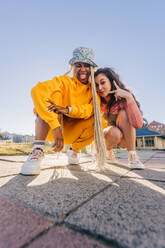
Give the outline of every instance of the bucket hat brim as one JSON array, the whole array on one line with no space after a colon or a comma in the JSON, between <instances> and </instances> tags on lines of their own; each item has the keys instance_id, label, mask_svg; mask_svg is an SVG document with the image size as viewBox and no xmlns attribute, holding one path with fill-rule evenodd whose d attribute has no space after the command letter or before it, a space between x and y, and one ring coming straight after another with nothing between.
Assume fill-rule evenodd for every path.
<instances>
[{"instance_id":1,"label":"bucket hat brim","mask_svg":"<svg viewBox=\"0 0 165 248\"><path fill-rule=\"evenodd\" d=\"M92 61L88 59L82 59L84 58L80 59L77 59L73 57L73 58L69 60L69 64L72 65L79 62L85 63L89 64L94 67L97 67L97 65Z\"/></svg>"}]
</instances>

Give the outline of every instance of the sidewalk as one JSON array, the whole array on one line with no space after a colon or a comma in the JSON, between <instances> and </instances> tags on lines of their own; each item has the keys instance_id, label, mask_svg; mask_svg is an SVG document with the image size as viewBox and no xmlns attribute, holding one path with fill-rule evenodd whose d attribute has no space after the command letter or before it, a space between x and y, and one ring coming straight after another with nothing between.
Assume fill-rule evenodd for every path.
<instances>
[{"instance_id":1,"label":"sidewalk","mask_svg":"<svg viewBox=\"0 0 165 248\"><path fill-rule=\"evenodd\" d=\"M131 170L127 165L127 152L116 153L120 164L116 165L107 164L105 172L97 172L93 170L92 157L88 155L81 155L80 164L76 166L67 165L67 160L65 154L55 155L47 155L40 176L23 176L19 174L22 163L26 160L26 156L0 156L0 248L26 248L59 248L70 247L89 248L93 247L134 248L165 248L165 151L139 151L138 154L145 166L145 170Z\"/></svg>"}]
</instances>

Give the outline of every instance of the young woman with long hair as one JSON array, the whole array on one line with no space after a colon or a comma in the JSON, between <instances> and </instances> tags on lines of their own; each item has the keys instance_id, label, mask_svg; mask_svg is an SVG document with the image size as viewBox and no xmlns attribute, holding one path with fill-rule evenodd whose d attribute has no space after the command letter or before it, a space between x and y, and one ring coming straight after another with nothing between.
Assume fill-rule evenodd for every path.
<instances>
[{"instance_id":1,"label":"young woman with long hair","mask_svg":"<svg viewBox=\"0 0 165 248\"><path fill-rule=\"evenodd\" d=\"M95 78L96 88L97 92L101 99L101 110L104 114L104 116L108 123L108 128L104 129L104 135L106 143L108 158L113 162L115 161L115 157L112 149L118 145L121 147L126 147L128 152L128 160L129 166L133 169L144 169L144 165L139 159L136 153L136 133L135 129L138 129L143 127L144 120L140 109L140 105L133 94L124 84L119 78L119 75L115 71L110 68L99 68L95 73Z\"/></svg>"}]
</instances>

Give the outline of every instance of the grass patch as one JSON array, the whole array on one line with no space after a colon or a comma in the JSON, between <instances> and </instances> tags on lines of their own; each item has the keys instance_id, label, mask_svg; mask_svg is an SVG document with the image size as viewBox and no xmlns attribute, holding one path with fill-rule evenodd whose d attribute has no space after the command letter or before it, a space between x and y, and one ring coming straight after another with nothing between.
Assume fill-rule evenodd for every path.
<instances>
[{"instance_id":1,"label":"grass patch","mask_svg":"<svg viewBox=\"0 0 165 248\"><path fill-rule=\"evenodd\" d=\"M3 144L5 143L0 143L0 155L27 155L31 152L33 147L33 143L7 143ZM44 148L44 153L46 154L50 154L54 153L52 149L51 145L45 145Z\"/></svg>"},{"instance_id":2,"label":"grass patch","mask_svg":"<svg viewBox=\"0 0 165 248\"><path fill-rule=\"evenodd\" d=\"M7 156L14 155L27 155L31 152L33 147L33 143L0 143L0 155L9 155ZM43 149L45 154L53 154L55 153L52 148L52 144L51 143L49 144L44 145L44 149ZM118 153L119 152L125 151L127 149L118 148L113 150ZM68 146L64 146L62 152L66 152L68 148ZM83 153L87 153L87 151L85 147L81 152Z\"/></svg>"}]
</instances>

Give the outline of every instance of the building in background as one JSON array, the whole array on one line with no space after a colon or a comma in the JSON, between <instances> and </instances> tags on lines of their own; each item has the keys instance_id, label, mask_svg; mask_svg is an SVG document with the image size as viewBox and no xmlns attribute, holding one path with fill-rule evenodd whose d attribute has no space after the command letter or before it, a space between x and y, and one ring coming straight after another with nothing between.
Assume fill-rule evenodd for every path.
<instances>
[{"instance_id":1,"label":"building in background","mask_svg":"<svg viewBox=\"0 0 165 248\"><path fill-rule=\"evenodd\" d=\"M165 135L165 124L155 121L152 121L148 126L149 129L151 130L159 133Z\"/></svg>"},{"instance_id":2,"label":"building in background","mask_svg":"<svg viewBox=\"0 0 165 248\"><path fill-rule=\"evenodd\" d=\"M32 143L34 140L34 135L24 135L12 133L7 132L3 132L1 133L0 142L3 143L13 142L16 143Z\"/></svg>"},{"instance_id":3,"label":"building in background","mask_svg":"<svg viewBox=\"0 0 165 248\"><path fill-rule=\"evenodd\" d=\"M143 128L136 130L136 148L139 149L165 149L165 135L162 134L158 132L153 131L148 128Z\"/></svg>"}]
</instances>

